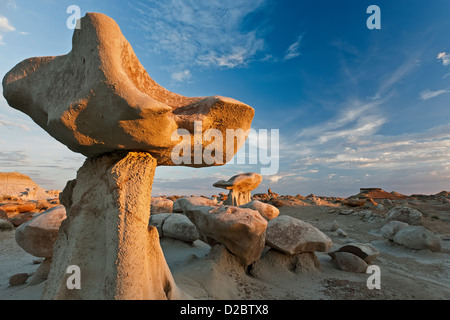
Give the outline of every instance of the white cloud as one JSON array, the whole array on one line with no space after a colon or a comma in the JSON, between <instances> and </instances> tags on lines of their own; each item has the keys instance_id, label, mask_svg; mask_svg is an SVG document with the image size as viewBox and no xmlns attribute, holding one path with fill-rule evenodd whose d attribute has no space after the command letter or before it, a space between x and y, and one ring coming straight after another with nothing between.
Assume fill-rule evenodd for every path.
<instances>
[{"instance_id":1,"label":"white cloud","mask_svg":"<svg viewBox=\"0 0 450 320\"><path fill-rule=\"evenodd\" d=\"M9 21L6 17L2 16L0 16L0 31L5 32L9 32L17 30L9 23Z\"/></svg>"},{"instance_id":2,"label":"white cloud","mask_svg":"<svg viewBox=\"0 0 450 320\"><path fill-rule=\"evenodd\" d=\"M303 38L303 35L301 35L296 41L289 46L285 53L283 60L289 60L297 57L301 55L301 54L299 51L301 42Z\"/></svg>"},{"instance_id":3,"label":"white cloud","mask_svg":"<svg viewBox=\"0 0 450 320\"><path fill-rule=\"evenodd\" d=\"M211 68L232 68L244 66L264 49L264 40L259 37L256 30L243 30L244 19L250 14L261 8L267 0L257 0L253 1L243 0L228 1L214 0L205 1L183 0L172 0L174 1L148 2L141 1L130 5L138 13L134 19L139 28L145 30L145 37L149 45L149 49L154 53L167 55L178 69L196 66L201 66Z\"/></svg>"},{"instance_id":4,"label":"white cloud","mask_svg":"<svg viewBox=\"0 0 450 320\"><path fill-rule=\"evenodd\" d=\"M190 70L186 69L186 70L178 72L173 72L171 76L172 80L179 82L183 82L189 80L192 76Z\"/></svg>"},{"instance_id":5,"label":"white cloud","mask_svg":"<svg viewBox=\"0 0 450 320\"><path fill-rule=\"evenodd\" d=\"M442 52L438 54L437 58L438 60L442 60L443 65L446 66L450 66L450 53L444 52Z\"/></svg>"},{"instance_id":6,"label":"white cloud","mask_svg":"<svg viewBox=\"0 0 450 320\"><path fill-rule=\"evenodd\" d=\"M14 127L19 128L26 131L30 131L31 129L26 125L20 123L3 120L0 120L0 127Z\"/></svg>"},{"instance_id":7,"label":"white cloud","mask_svg":"<svg viewBox=\"0 0 450 320\"><path fill-rule=\"evenodd\" d=\"M421 92L420 96L421 100L425 101L426 100L436 97L443 94L450 93L450 90L442 90L432 91L428 89Z\"/></svg>"},{"instance_id":8,"label":"white cloud","mask_svg":"<svg viewBox=\"0 0 450 320\"><path fill-rule=\"evenodd\" d=\"M15 28L10 24L8 19L5 17L0 15L0 32L9 32L15 31ZM5 43L3 41L3 35L0 33L0 45L5 45Z\"/></svg>"}]
</instances>

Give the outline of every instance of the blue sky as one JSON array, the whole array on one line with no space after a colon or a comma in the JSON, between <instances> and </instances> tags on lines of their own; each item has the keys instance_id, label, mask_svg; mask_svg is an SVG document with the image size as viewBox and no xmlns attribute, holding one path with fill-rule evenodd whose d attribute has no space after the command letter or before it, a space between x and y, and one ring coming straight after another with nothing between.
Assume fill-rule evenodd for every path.
<instances>
[{"instance_id":1,"label":"blue sky","mask_svg":"<svg viewBox=\"0 0 450 320\"><path fill-rule=\"evenodd\" d=\"M326 1L320 0L240 0L102 1L0 0L0 73L1 77L17 63L28 57L67 54L71 49L72 30L67 29L66 22L70 15L66 11L69 5L79 5L83 16L86 12L101 12L115 19L143 65L155 81L170 90L188 96L220 95L235 98L256 108L253 129L279 129L279 169L276 174L265 176L262 185L254 192L264 192L269 188L280 194L347 196L357 193L360 187L379 187L404 193L434 193L449 189L450 171L450 18L450 0L417 1L345 0ZM18 171L27 174L44 187L62 189L67 180L74 178L84 159L50 137L26 116L8 106L2 96L0 102L0 172ZM179 167L158 167L152 194L213 194L222 191L211 186L214 182L242 172L260 172L261 165L228 164L222 167L195 169ZM369 30L365 24L370 15L365 12L369 5L378 5L381 10L381 30Z\"/></svg>"}]
</instances>

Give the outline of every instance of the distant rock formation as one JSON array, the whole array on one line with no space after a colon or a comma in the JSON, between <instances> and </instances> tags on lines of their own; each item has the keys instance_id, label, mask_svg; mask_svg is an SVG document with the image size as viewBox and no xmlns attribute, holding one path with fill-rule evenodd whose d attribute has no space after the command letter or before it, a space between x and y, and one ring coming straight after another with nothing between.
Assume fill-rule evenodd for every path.
<instances>
[{"instance_id":1,"label":"distant rock formation","mask_svg":"<svg viewBox=\"0 0 450 320\"><path fill-rule=\"evenodd\" d=\"M221 180L213 184L214 187L230 190L226 200L224 201L224 205L240 206L249 203L252 199L251 195L251 191L257 188L262 181L262 175L255 173L242 173L234 176L227 181Z\"/></svg>"},{"instance_id":2,"label":"distant rock formation","mask_svg":"<svg viewBox=\"0 0 450 320\"><path fill-rule=\"evenodd\" d=\"M12 196L13 198L17 197L17 200L24 200L28 201L33 200L40 200L57 198L60 192L59 190L46 190L42 188L36 183L28 176L17 172L13 172L7 173L0 172L0 196Z\"/></svg>"}]
</instances>

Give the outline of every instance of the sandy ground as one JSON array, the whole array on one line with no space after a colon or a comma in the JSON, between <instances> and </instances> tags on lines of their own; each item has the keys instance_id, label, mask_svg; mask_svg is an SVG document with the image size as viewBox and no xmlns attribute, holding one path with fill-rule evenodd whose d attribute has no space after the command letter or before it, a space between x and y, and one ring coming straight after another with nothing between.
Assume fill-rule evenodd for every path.
<instances>
[{"instance_id":1,"label":"sandy ground","mask_svg":"<svg viewBox=\"0 0 450 320\"><path fill-rule=\"evenodd\" d=\"M318 272L296 273L283 267L266 270L255 277L249 271L239 267L227 257L218 258L211 255L209 246L200 241L189 244L169 239L161 239L161 244L168 263L178 286L195 299L241 300L245 299L290 300L341 300L346 299L366 300L370 299L383 300L411 300L415 299L430 300L450 299L450 205L429 201L416 205L425 215L423 226L440 235L443 252L432 252L428 250L412 250L395 244L386 240L381 236L380 229L383 223L381 218L365 221L356 215L339 215L340 209L326 206L300 206L280 208L280 212L311 223L329 236L333 241L334 245L332 250L350 242L370 243L380 251L380 255L373 263L381 268L381 289L368 289L366 283L370 274L360 274L340 271L326 253L316 253L322 266ZM39 265L33 264L34 257L26 253L14 241L14 231L0 232L0 300L15 299L40 299L44 283L37 286L22 285L10 288L8 281L11 275L22 272L33 273ZM347 234L346 238L340 237L334 232L328 231L334 219Z\"/></svg>"}]
</instances>

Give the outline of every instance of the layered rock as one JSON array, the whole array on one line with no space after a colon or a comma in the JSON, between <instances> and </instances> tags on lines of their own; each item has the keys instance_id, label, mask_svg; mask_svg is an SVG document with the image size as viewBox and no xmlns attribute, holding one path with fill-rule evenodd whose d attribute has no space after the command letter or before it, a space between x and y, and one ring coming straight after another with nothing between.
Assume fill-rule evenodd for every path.
<instances>
[{"instance_id":1,"label":"layered rock","mask_svg":"<svg viewBox=\"0 0 450 320\"><path fill-rule=\"evenodd\" d=\"M245 173L234 176L227 181L221 180L213 184L214 187L230 190L226 200L222 203L225 205L240 206L249 203L251 200L251 191L257 188L262 181L262 175L255 173Z\"/></svg>"}]
</instances>

